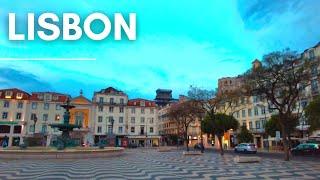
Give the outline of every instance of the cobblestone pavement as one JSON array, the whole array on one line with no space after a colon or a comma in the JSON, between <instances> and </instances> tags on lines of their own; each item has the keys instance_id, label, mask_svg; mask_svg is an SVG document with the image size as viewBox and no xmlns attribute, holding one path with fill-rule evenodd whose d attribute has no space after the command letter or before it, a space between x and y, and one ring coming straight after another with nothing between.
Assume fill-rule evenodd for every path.
<instances>
[{"instance_id":1,"label":"cobblestone pavement","mask_svg":"<svg viewBox=\"0 0 320 180\"><path fill-rule=\"evenodd\" d=\"M125 154L119 157L113 157L101 159L98 158L94 159L60 160L16 160L0 162L0 179L94 179L320 179L320 162L316 161L312 162L294 161L287 162L280 160L263 158L261 163L250 163L238 164L233 161L234 156L227 154L223 157L215 153L210 152L199 156L183 156L181 151L165 152L159 152L155 150L138 149L126 150Z\"/></svg>"}]
</instances>

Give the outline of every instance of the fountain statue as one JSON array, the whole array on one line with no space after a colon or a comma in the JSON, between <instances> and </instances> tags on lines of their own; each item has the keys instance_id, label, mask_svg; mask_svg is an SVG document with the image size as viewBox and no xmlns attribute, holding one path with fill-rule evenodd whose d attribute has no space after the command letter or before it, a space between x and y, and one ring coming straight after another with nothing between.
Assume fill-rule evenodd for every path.
<instances>
[{"instance_id":1,"label":"fountain statue","mask_svg":"<svg viewBox=\"0 0 320 180\"><path fill-rule=\"evenodd\" d=\"M61 131L62 131L62 135L61 136L57 138L57 142L56 145L59 150L62 150L69 146L71 146L73 141L71 140L69 132L70 133L75 128L81 128L81 125L70 124L70 109L72 109L76 107L70 104L70 100L68 97L66 104L61 105L61 107L65 109L65 111L63 117L63 123L61 124L50 124L51 128L56 128Z\"/></svg>"}]
</instances>

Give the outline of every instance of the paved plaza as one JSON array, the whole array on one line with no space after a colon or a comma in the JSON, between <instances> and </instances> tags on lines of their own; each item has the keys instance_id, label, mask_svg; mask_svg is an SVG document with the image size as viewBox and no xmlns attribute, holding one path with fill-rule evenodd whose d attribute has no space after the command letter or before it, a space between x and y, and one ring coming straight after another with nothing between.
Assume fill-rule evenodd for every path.
<instances>
[{"instance_id":1,"label":"paved plaza","mask_svg":"<svg viewBox=\"0 0 320 180\"><path fill-rule=\"evenodd\" d=\"M240 164L233 162L233 154L227 154L223 157L213 152L209 152L199 156L183 156L181 151L161 152L151 149L135 149L131 150L126 150L125 154L119 157L89 159L67 160L13 160L0 162L0 179L94 179L320 179L320 162L314 161L296 161L284 162L283 160L268 158L263 158L261 163L248 163Z\"/></svg>"}]
</instances>

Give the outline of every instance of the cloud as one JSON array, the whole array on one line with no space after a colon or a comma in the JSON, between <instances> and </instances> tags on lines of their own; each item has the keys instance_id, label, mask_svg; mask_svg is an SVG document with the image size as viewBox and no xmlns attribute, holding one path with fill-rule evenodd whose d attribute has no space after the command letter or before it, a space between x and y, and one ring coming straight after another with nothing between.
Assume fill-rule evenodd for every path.
<instances>
[{"instance_id":1,"label":"cloud","mask_svg":"<svg viewBox=\"0 0 320 180\"><path fill-rule=\"evenodd\" d=\"M36 91L48 91L52 90L52 87L47 83L39 80L38 77L30 73L24 72L10 68L6 68L2 67L1 69L0 67L0 88L15 88L13 87L19 88L25 90L29 92Z\"/></svg>"}]
</instances>

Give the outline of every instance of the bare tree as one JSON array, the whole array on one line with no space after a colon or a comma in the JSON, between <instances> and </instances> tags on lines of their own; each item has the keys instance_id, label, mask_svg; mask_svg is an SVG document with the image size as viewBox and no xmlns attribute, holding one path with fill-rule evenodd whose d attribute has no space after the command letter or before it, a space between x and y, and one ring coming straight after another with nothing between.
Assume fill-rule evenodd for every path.
<instances>
[{"instance_id":1,"label":"bare tree","mask_svg":"<svg viewBox=\"0 0 320 180\"><path fill-rule=\"evenodd\" d=\"M192 102L190 101L184 101L171 105L171 106L169 110L168 115L172 120L174 120L178 129L177 133L179 134L179 127L181 131L182 130L184 136L184 140L186 144L187 150L188 152L189 150L189 148L188 143L189 145L188 127L189 127L191 123L195 122L196 118L197 118L198 114L201 109L194 106Z\"/></svg>"},{"instance_id":2,"label":"bare tree","mask_svg":"<svg viewBox=\"0 0 320 180\"><path fill-rule=\"evenodd\" d=\"M301 114L299 106L299 100L304 94L304 89L308 85L310 77L309 68L309 61L300 60L295 52L294 52L287 49L283 51L274 52L264 56L262 65L251 70L244 75L245 79L245 88L249 95L259 95L266 99L270 107L278 112L278 122L281 128L285 154L285 160L289 161L289 150L290 132L287 128L288 125L297 124Z\"/></svg>"}]
</instances>

